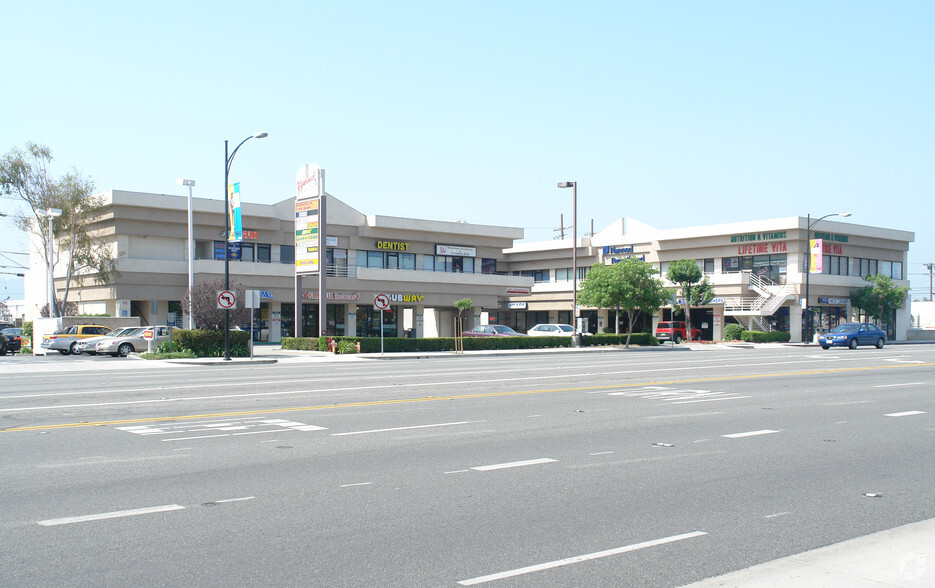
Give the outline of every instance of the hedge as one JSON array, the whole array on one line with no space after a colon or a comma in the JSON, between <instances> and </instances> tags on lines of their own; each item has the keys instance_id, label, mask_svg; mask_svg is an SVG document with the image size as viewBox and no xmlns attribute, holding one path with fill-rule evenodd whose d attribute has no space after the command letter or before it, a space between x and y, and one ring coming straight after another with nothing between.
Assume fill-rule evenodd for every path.
<instances>
[{"instance_id":1,"label":"hedge","mask_svg":"<svg viewBox=\"0 0 935 588\"><path fill-rule=\"evenodd\" d=\"M759 343L764 342L788 342L792 339L790 333L782 331L767 332L757 331L743 331L741 334L741 340L747 342L755 342Z\"/></svg>"},{"instance_id":2,"label":"hedge","mask_svg":"<svg viewBox=\"0 0 935 588\"><path fill-rule=\"evenodd\" d=\"M571 338L566 336L537 336L535 337L466 337L462 338L464 350L503 350L571 347ZM387 337L383 339L384 352L408 352L455 351L455 337L423 338L409 338ZM379 353L381 343L379 337L353 337L335 336L330 338L338 342L338 353L356 352L356 342L360 343L361 353ZM327 337L305 337L301 338L283 337L281 343L282 349L297 350L329 351ZM623 345L626 340L626 335L605 335L582 336L582 346ZM631 339L631 345L659 345L658 341L651 335L643 333L634 333Z\"/></svg>"},{"instance_id":3,"label":"hedge","mask_svg":"<svg viewBox=\"0 0 935 588\"><path fill-rule=\"evenodd\" d=\"M172 333L173 349L187 349L192 351L196 357L222 357L224 353L224 335L222 331L196 329L192 330L174 329ZM250 332L231 330L230 335L230 349L232 357L249 357L248 343L250 339Z\"/></svg>"}]
</instances>

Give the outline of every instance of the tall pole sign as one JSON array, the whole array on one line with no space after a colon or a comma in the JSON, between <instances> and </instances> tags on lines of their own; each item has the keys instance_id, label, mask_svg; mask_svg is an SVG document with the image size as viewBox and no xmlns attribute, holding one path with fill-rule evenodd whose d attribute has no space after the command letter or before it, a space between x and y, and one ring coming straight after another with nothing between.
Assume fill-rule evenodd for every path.
<instances>
[{"instance_id":1,"label":"tall pole sign","mask_svg":"<svg viewBox=\"0 0 935 588\"><path fill-rule=\"evenodd\" d=\"M325 170L318 165L306 164L296 172L295 229L295 269L296 273L295 290L295 322L296 336L302 336L302 313L301 276L309 274L318 274L319 290L319 335L326 335L326 274L323 270L326 262L325 236L326 232Z\"/></svg>"}]
</instances>

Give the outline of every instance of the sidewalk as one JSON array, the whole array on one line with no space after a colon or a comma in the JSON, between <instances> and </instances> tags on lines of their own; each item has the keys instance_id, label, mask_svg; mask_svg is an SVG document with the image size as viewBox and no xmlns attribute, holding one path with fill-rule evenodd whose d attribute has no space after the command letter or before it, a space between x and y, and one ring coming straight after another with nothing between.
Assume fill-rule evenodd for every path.
<instances>
[{"instance_id":1,"label":"sidewalk","mask_svg":"<svg viewBox=\"0 0 935 588\"><path fill-rule=\"evenodd\" d=\"M872 587L929 588L935 585L935 518L887 530L790 556L691 584L682 588L781 588L785 587L806 588L868 588Z\"/></svg>"}]
</instances>

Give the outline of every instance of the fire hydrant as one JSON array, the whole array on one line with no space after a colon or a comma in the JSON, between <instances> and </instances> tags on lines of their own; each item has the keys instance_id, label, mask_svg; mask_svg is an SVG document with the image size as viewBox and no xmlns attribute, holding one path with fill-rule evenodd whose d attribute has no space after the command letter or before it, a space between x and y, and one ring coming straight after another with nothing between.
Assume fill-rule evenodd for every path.
<instances>
[{"instance_id":1,"label":"fire hydrant","mask_svg":"<svg viewBox=\"0 0 935 588\"><path fill-rule=\"evenodd\" d=\"M356 349L358 353L361 351L361 344L358 340L355 345Z\"/></svg>"},{"instance_id":2,"label":"fire hydrant","mask_svg":"<svg viewBox=\"0 0 935 588\"><path fill-rule=\"evenodd\" d=\"M337 353L338 345L337 341L330 337L329 336L328 343L328 344L330 348L333 353Z\"/></svg>"}]
</instances>

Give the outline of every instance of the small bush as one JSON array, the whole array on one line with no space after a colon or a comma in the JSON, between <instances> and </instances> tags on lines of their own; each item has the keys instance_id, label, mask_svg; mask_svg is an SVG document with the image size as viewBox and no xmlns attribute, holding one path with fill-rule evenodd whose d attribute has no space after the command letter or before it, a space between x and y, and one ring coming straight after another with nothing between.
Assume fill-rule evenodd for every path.
<instances>
[{"instance_id":1,"label":"small bush","mask_svg":"<svg viewBox=\"0 0 935 588\"><path fill-rule=\"evenodd\" d=\"M788 342L791 337L790 333L781 331L770 332L754 331L744 331L740 339L746 342L755 342L759 343L766 342Z\"/></svg>"},{"instance_id":2,"label":"small bush","mask_svg":"<svg viewBox=\"0 0 935 588\"><path fill-rule=\"evenodd\" d=\"M224 353L224 332L200 329L188 330L175 329L173 333L173 348L189 350L197 357L222 357ZM249 357L249 352L247 347L250 337L250 333L246 331L230 331L230 342L231 356L240 357Z\"/></svg>"},{"instance_id":3,"label":"small bush","mask_svg":"<svg viewBox=\"0 0 935 588\"><path fill-rule=\"evenodd\" d=\"M740 340L742 339L742 334L744 333L744 329L742 325L736 323L732 323L725 326L723 330L723 339L727 341Z\"/></svg>"},{"instance_id":4,"label":"small bush","mask_svg":"<svg viewBox=\"0 0 935 588\"><path fill-rule=\"evenodd\" d=\"M582 337L582 346L626 345L627 335L624 333L619 335L613 334L598 334ZM648 333L633 333L630 339L630 344L638 346L658 346L659 342L654 336Z\"/></svg>"}]
</instances>

